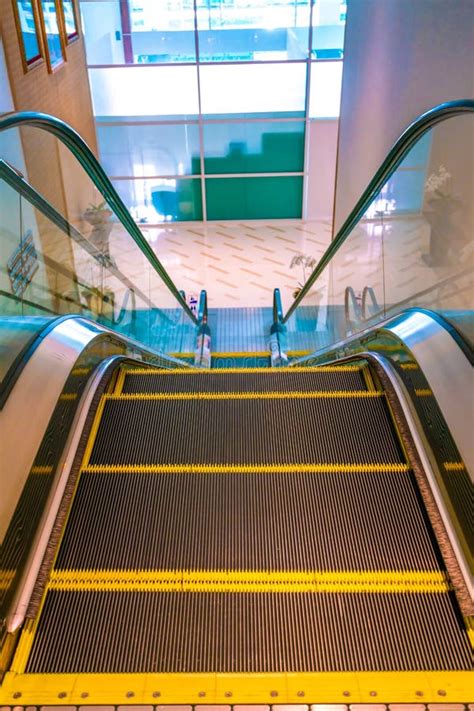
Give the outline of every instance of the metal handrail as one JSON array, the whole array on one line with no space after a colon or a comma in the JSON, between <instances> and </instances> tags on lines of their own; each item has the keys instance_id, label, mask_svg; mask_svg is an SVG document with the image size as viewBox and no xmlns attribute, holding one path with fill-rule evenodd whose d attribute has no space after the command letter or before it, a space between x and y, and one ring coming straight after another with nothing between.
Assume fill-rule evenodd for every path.
<instances>
[{"instance_id":1,"label":"metal handrail","mask_svg":"<svg viewBox=\"0 0 474 711\"><path fill-rule=\"evenodd\" d=\"M284 324L305 297L315 282L349 236L389 178L399 166L418 139L437 124L449 118L463 114L474 112L474 100L468 99L462 99L441 104L425 112L410 124L395 143L351 212L294 301L283 318Z\"/></svg>"},{"instance_id":2,"label":"metal handrail","mask_svg":"<svg viewBox=\"0 0 474 711\"><path fill-rule=\"evenodd\" d=\"M70 125L56 117L38 112L12 112L0 116L0 132L12 128L27 126L38 128L44 130L58 138L71 152L82 166L92 181L120 222L130 235L156 272L193 322L197 325L197 320L170 277L137 226L104 170L85 141Z\"/></svg>"}]
</instances>

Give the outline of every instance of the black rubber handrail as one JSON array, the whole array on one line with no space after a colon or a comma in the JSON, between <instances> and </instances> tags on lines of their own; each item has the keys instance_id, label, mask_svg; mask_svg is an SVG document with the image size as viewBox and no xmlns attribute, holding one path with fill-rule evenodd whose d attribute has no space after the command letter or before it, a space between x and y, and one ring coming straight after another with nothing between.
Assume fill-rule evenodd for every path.
<instances>
[{"instance_id":1,"label":"black rubber handrail","mask_svg":"<svg viewBox=\"0 0 474 711\"><path fill-rule=\"evenodd\" d=\"M38 112L12 112L0 116L0 132L8 129L28 126L38 128L50 133L60 140L71 152L82 166L115 215L143 253L160 278L171 292L192 321L197 325L197 320L161 263L144 237L100 164L87 144L77 132L65 122L56 117Z\"/></svg>"},{"instance_id":2,"label":"black rubber handrail","mask_svg":"<svg viewBox=\"0 0 474 711\"><path fill-rule=\"evenodd\" d=\"M440 122L462 114L474 112L474 99L462 99L441 104L427 111L418 117L402 134L393 146L339 231L333 240L283 318L284 324L307 294L315 282L352 232L354 228L365 213L387 181L399 166L415 143L430 129Z\"/></svg>"}]
</instances>

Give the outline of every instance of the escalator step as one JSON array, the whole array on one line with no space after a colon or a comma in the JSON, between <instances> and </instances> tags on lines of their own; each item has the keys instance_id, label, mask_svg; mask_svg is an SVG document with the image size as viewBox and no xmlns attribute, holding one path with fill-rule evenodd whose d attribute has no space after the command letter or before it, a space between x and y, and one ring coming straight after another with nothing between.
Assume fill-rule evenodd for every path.
<instances>
[{"instance_id":1,"label":"escalator step","mask_svg":"<svg viewBox=\"0 0 474 711\"><path fill-rule=\"evenodd\" d=\"M384 397L293 398L279 397L268 399L172 399L155 400L141 399L106 399L101 424L90 459L90 464L115 465L206 464L253 465L257 464L286 465L329 463L348 465L385 464L399 464L404 461L397 437L392 430Z\"/></svg>"},{"instance_id":2,"label":"escalator step","mask_svg":"<svg viewBox=\"0 0 474 711\"><path fill-rule=\"evenodd\" d=\"M167 392L171 393L188 392L281 392L297 391L302 392L327 391L354 391L367 390L362 370L354 365L345 369L333 368L325 370L312 368L307 371L300 369L285 370L268 368L265 372L253 372L249 368L248 372L206 371L196 374L191 371L184 373L173 373L169 371L137 370L127 372L123 388L123 393L154 393Z\"/></svg>"},{"instance_id":3,"label":"escalator step","mask_svg":"<svg viewBox=\"0 0 474 711\"><path fill-rule=\"evenodd\" d=\"M469 641L454 614L450 594L401 594L227 593L105 592L68 592L52 590L48 592L27 668L31 673L159 672L247 672L447 670L469 670L471 662Z\"/></svg>"},{"instance_id":4,"label":"escalator step","mask_svg":"<svg viewBox=\"0 0 474 711\"><path fill-rule=\"evenodd\" d=\"M111 473L93 474L83 472L55 566L56 570L86 569L237 570L283 571L288 570L328 571L439 570L439 563L428 532L412 475L408 472L366 473L327 473L275 474L233 473L217 475L199 474L147 474Z\"/></svg>"}]
</instances>

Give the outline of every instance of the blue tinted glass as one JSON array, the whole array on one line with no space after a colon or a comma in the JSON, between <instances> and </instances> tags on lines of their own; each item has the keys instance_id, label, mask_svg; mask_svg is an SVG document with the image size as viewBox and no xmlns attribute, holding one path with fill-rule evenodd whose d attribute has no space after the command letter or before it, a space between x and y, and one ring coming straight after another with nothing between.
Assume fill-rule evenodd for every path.
<instances>
[{"instance_id":1,"label":"blue tinted glass","mask_svg":"<svg viewBox=\"0 0 474 711\"><path fill-rule=\"evenodd\" d=\"M309 21L310 0L255 0L250 3L243 0L232 2L225 0L197 0L197 15L199 35L199 53L202 61L248 61L271 60L303 59L308 56Z\"/></svg>"},{"instance_id":2,"label":"blue tinted glass","mask_svg":"<svg viewBox=\"0 0 474 711\"><path fill-rule=\"evenodd\" d=\"M266 122L236 123L204 124L204 142L205 172L210 174L274 172L299 172L304 170L304 122Z\"/></svg>"},{"instance_id":3,"label":"blue tinted glass","mask_svg":"<svg viewBox=\"0 0 474 711\"><path fill-rule=\"evenodd\" d=\"M107 173L116 176L187 175L200 172L199 130L197 124L159 125L104 125L98 121L97 132L101 161Z\"/></svg>"},{"instance_id":4,"label":"blue tinted glass","mask_svg":"<svg viewBox=\"0 0 474 711\"><path fill-rule=\"evenodd\" d=\"M201 183L200 179L137 179L133 180L115 180L113 184L135 220L141 224L152 224L161 222L176 221L201 220L202 216Z\"/></svg>"},{"instance_id":5,"label":"blue tinted glass","mask_svg":"<svg viewBox=\"0 0 474 711\"><path fill-rule=\"evenodd\" d=\"M77 34L77 28L75 16L74 12L74 8L72 0L62 0L63 11L66 31L66 34L68 38L72 37Z\"/></svg>"},{"instance_id":6,"label":"blue tinted glass","mask_svg":"<svg viewBox=\"0 0 474 711\"><path fill-rule=\"evenodd\" d=\"M37 35L36 25L31 0L18 0L17 5L26 61L28 64L34 61L40 57L40 53Z\"/></svg>"},{"instance_id":7,"label":"blue tinted glass","mask_svg":"<svg viewBox=\"0 0 474 711\"><path fill-rule=\"evenodd\" d=\"M54 67L63 60L63 56L62 51L55 2L50 0L41 0L41 4L46 34L46 38L51 66Z\"/></svg>"},{"instance_id":8,"label":"blue tinted glass","mask_svg":"<svg viewBox=\"0 0 474 711\"><path fill-rule=\"evenodd\" d=\"M339 59L343 57L344 39L344 30L346 18L346 4L340 0L315 0L313 7L312 23L313 27L312 38L312 57L318 59Z\"/></svg>"}]
</instances>

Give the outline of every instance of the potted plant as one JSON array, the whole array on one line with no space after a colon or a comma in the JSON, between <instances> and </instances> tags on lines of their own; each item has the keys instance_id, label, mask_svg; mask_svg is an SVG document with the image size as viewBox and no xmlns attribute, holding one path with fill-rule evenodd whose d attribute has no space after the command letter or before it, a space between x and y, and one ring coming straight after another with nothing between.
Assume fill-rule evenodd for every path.
<instances>
[{"instance_id":1,"label":"potted plant","mask_svg":"<svg viewBox=\"0 0 474 711\"><path fill-rule=\"evenodd\" d=\"M107 205L106 200L96 204L90 203L83 215L85 221L93 227L88 237L90 241L102 255L107 260L111 262L109 242L109 238L113 225L110 219L113 213Z\"/></svg>"},{"instance_id":2,"label":"potted plant","mask_svg":"<svg viewBox=\"0 0 474 711\"><path fill-rule=\"evenodd\" d=\"M293 296L295 299L298 297L301 290L306 282L307 276L307 270L312 271L315 267L317 263L317 260L309 255L300 254L293 257L290 264L290 269L296 266L300 266L302 270L302 275L303 277L302 282L298 282L298 287L293 292Z\"/></svg>"}]
</instances>

